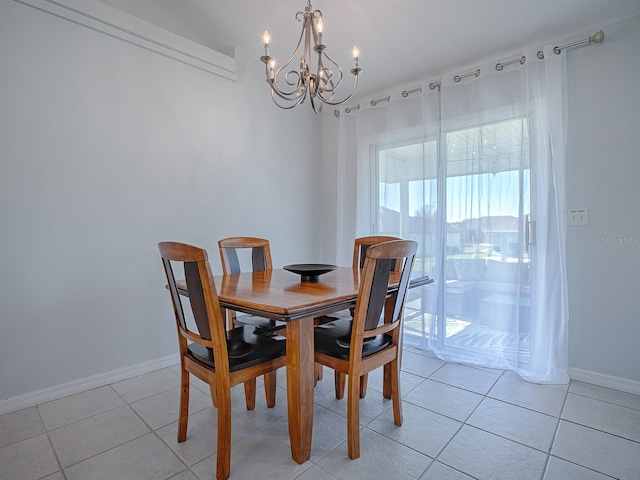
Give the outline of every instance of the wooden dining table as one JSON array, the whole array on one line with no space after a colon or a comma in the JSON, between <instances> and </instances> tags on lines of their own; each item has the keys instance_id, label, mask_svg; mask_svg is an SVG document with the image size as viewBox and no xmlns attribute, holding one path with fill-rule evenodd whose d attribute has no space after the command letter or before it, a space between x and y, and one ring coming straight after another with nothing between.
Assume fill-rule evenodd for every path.
<instances>
[{"instance_id":1,"label":"wooden dining table","mask_svg":"<svg viewBox=\"0 0 640 480\"><path fill-rule=\"evenodd\" d=\"M334 270L318 277L315 281L303 281L300 275L281 269L215 276L214 279L221 307L232 310L286 322L286 367L289 433L292 458L301 465L310 458L312 438L315 375L314 366L314 319L318 317L355 306L360 282L360 268L339 267ZM434 281L425 276L415 276L410 283L410 288L425 285ZM389 285L389 293L393 293L399 279L399 273L392 272ZM183 294L187 294L185 282L177 282Z\"/></svg>"}]
</instances>

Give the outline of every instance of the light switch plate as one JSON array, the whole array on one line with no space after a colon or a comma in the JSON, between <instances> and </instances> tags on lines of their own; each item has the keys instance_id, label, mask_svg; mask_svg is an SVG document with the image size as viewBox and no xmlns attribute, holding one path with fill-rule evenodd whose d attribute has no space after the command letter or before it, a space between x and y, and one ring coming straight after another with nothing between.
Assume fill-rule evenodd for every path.
<instances>
[{"instance_id":1,"label":"light switch plate","mask_svg":"<svg viewBox=\"0 0 640 480\"><path fill-rule=\"evenodd\" d=\"M569 209L566 211L567 217L567 225L578 225L585 226L589 224L588 213L588 208L580 208L576 209Z\"/></svg>"}]
</instances>

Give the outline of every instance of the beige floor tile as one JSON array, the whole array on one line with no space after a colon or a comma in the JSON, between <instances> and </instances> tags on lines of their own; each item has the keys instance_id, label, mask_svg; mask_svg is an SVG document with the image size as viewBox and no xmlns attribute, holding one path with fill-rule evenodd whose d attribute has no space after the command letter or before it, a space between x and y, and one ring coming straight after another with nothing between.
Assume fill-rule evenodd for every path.
<instances>
[{"instance_id":1,"label":"beige floor tile","mask_svg":"<svg viewBox=\"0 0 640 480\"><path fill-rule=\"evenodd\" d=\"M611 477L607 476L586 468L555 457L551 456L548 463L543 480L568 480L572 479L583 480L611 480Z\"/></svg>"},{"instance_id":2,"label":"beige floor tile","mask_svg":"<svg viewBox=\"0 0 640 480\"><path fill-rule=\"evenodd\" d=\"M637 395L600 386L589 384L582 382L572 382L569 391L572 393L588 397L615 404L635 409L640 411L640 395Z\"/></svg>"},{"instance_id":3,"label":"beige floor tile","mask_svg":"<svg viewBox=\"0 0 640 480\"><path fill-rule=\"evenodd\" d=\"M404 396L403 401L411 403L459 421L465 421L485 397L475 393L428 379L423 382L408 394Z\"/></svg>"},{"instance_id":4,"label":"beige floor tile","mask_svg":"<svg viewBox=\"0 0 640 480\"><path fill-rule=\"evenodd\" d=\"M158 429L176 421L179 415L180 395L180 388L174 388L143 399L130 404L137 414L141 416L146 423L153 429ZM196 388L191 387L189 395L189 415L193 414L212 406L211 398Z\"/></svg>"},{"instance_id":5,"label":"beige floor tile","mask_svg":"<svg viewBox=\"0 0 640 480\"><path fill-rule=\"evenodd\" d=\"M177 376L168 369L162 369L156 371L118 382L112 385L114 389L127 403L131 403L180 386L180 381L179 376Z\"/></svg>"},{"instance_id":6,"label":"beige floor tile","mask_svg":"<svg viewBox=\"0 0 640 480\"><path fill-rule=\"evenodd\" d=\"M104 413L55 429L49 433L52 445L55 449L62 466L67 467L134 439L150 433L150 429L127 404Z\"/></svg>"},{"instance_id":7,"label":"beige floor tile","mask_svg":"<svg viewBox=\"0 0 640 480\"><path fill-rule=\"evenodd\" d=\"M197 476L189 470L184 470L184 471L174 476L167 480L198 480Z\"/></svg>"},{"instance_id":8,"label":"beige floor tile","mask_svg":"<svg viewBox=\"0 0 640 480\"><path fill-rule=\"evenodd\" d=\"M640 442L640 410L630 408L579 395L569 393L561 418L576 423L619 436L636 442Z\"/></svg>"},{"instance_id":9,"label":"beige floor tile","mask_svg":"<svg viewBox=\"0 0 640 480\"><path fill-rule=\"evenodd\" d=\"M425 473L421 476L419 480L474 480L473 478L448 466L442 464L438 462L434 462Z\"/></svg>"},{"instance_id":10,"label":"beige floor tile","mask_svg":"<svg viewBox=\"0 0 640 480\"><path fill-rule=\"evenodd\" d=\"M232 411L246 420L259 427L264 427L283 417L287 417L287 394L285 388L277 387L276 394L276 401L275 406L267 409L265 396L263 388L257 388L256 397L256 406L254 410L247 410L245 400L244 394L232 396Z\"/></svg>"},{"instance_id":11,"label":"beige floor tile","mask_svg":"<svg viewBox=\"0 0 640 480\"><path fill-rule=\"evenodd\" d=\"M187 468L160 439L153 434L149 434L110 450L65 469L68 480L120 480L125 479L148 480L166 480Z\"/></svg>"},{"instance_id":12,"label":"beige floor tile","mask_svg":"<svg viewBox=\"0 0 640 480\"><path fill-rule=\"evenodd\" d=\"M45 432L45 426L36 407L32 407L5 414L0 416L0 448Z\"/></svg>"},{"instance_id":13,"label":"beige floor tile","mask_svg":"<svg viewBox=\"0 0 640 480\"><path fill-rule=\"evenodd\" d=\"M437 456L458 431L462 427L462 423L452 419L409 403L403 402L403 426L396 426L391 418L383 414L370 423L367 427L400 443L432 458L436 458Z\"/></svg>"},{"instance_id":14,"label":"beige floor tile","mask_svg":"<svg viewBox=\"0 0 640 480\"><path fill-rule=\"evenodd\" d=\"M316 466L312 466L312 467L305 471L298 477L296 477L296 480L336 480L336 477L324 471Z\"/></svg>"},{"instance_id":15,"label":"beige floor tile","mask_svg":"<svg viewBox=\"0 0 640 480\"><path fill-rule=\"evenodd\" d=\"M411 350L404 350L402 356L402 371L416 375L425 378L429 377L446 364L445 362L439 359L423 355Z\"/></svg>"},{"instance_id":16,"label":"beige floor tile","mask_svg":"<svg viewBox=\"0 0 640 480\"><path fill-rule=\"evenodd\" d=\"M533 384L524 380L516 374L512 372L507 372L500 378L488 394L489 397L536 411L542 413L558 417L560 415L566 396L566 388L559 389L554 386Z\"/></svg>"},{"instance_id":17,"label":"beige floor tile","mask_svg":"<svg viewBox=\"0 0 640 480\"><path fill-rule=\"evenodd\" d=\"M53 450L46 434L41 434L1 448L0 449L0 480L33 480L41 478L59 471L60 469Z\"/></svg>"},{"instance_id":18,"label":"beige floor tile","mask_svg":"<svg viewBox=\"0 0 640 480\"><path fill-rule=\"evenodd\" d=\"M51 475L45 477L40 480L65 480L63 473L59 471Z\"/></svg>"},{"instance_id":19,"label":"beige floor tile","mask_svg":"<svg viewBox=\"0 0 640 480\"><path fill-rule=\"evenodd\" d=\"M187 438L183 443L177 443L177 421L160 429L156 432L178 456L186 464L191 466L216 453L217 445L217 410L211 407L189 416ZM240 440L256 431L259 428L237 415L232 414L232 443Z\"/></svg>"},{"instance_id":20,"label":"beige floor tile","mask_svg":"<svg viewBox=\"0 0 640 480\"><path fill-rule=\"evenodd\" d=\"M360 428L360 445L361 457L353 461L348 457L346 442L340 445L317 462L318 466L326 472L330 472L340 480L355 480L390 479L399 480L419 478L432 462L431 458L375 432L366 428Z\"/></svg>"},{"instance_id":21,"label":"beige floor tile","mask_svg":"<svg viewBox=\"0 0 640 480\"><path fill-rule=\"evenodd\" d=\"M490 371L482 369L454 363L448 363L428 378L436 381L484 395L488 393L500 377L500 374Z\"/></svg>"},{"instance_id":22,"label":"beige floor tile","mask_svg":"<svg viewBox=\"0 0 640 480\"><path fill-rule=\"evenodd\" d=\"M465 425L461 429L438 457L438 461L470 476L482 479L494 478L499 473L500 478L527 480L540 480L546 464L547 455L541 452L490 433Z\"/></svg>"},{"instance_id":23,"label":"beige floor tile","mask_svg":"<svg viewBox=\"0 0 640 480\"><path fill-rule=\"evenodd\" d=\"M392 405L392 401L383 397L382 392L371 388L367 393L366 397L360 400L359 418L359 422L362 426L366 425L384 412L389 420L393 423L393 414L391 410ZM345 386L345 394L343 399L336 399L334 393L330 392L319 398L316 397L315 403L345 418L346 425L347 407L347 400L348 388Z\"/></svg>"},{"instance_id":24,"label":"beige floor tile","mask_svg":"<svg viewBox=\"0 0 640 480\"><path fill-rule=\"evenodd\" d=\"M274 479L287 480L296 478L303 472L312 466L310 462L300 465L291 458L291 451L280 443L264 433L258 431L233 444L231 455L231 479L254 480ZM202 480L214 478L216 467L216 455L213 455L190 468Z\"/></svg>"},{"instance_id":25,"label":"beige floor tile","mask_svg":"<svg viewBox=\"0 0 640 480\"><path fill-rule=\"evenodd\" d=\"M121 397L109 386L104 386L49 402L39 405L38 409L45 425L48 431L107 411L126 404Z\"/></svg>"},{"instance_id":26,"label":"beige floor tile","mask_svg":"<svg viewBox=\"0 0 640 480\"><path fill-rule=\"evenodd\" d=\"M583 466L600 473L622 480L638 480L640 471L640 443L635 442L580 425L565 421L561 421L551 454L555 456Z\"/></svg>"},{"instance_id":27,"label":"beige floor tile","mask_svg":"<svg viewBox=\"0 0 640 480\"><path fill-rule=\"evenodd\" d=\"M559 419L544 414L489 398L485 398L467 421L467 424L547 453L550 450Z\"/></svg>"}]
</instances>

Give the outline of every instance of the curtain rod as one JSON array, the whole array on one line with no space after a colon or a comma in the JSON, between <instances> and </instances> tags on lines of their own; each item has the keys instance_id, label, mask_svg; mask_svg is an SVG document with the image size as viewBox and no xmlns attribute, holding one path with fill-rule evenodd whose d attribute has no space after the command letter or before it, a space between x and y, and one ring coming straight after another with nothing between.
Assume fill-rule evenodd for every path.
<instances>
[{"instance_id":1,"label":"curtain rod","mask_svg":"<svg viewBox=\"0 0 640 480\"><path fill-rule=\"evenodd\" d=\"M603 43L605 35L603 30L599 30L599 31L585 39L561 46L557 46L553 48L554 54L560 54L562 50L574 47L580 45L584 44L599 43ZM544 51L539 51L536 56L540 59L544 59Z\"/></svg>"},{"instance_id":2,"label":"curtain rod","mask_svg":"<svg viewBox=\"0 0 640 480\"><path fill-rule=\"evenodd\" d=\"M555 46L553 50L555 54L559 54L564 50L585 44L598 43L603 43L605 36L603 29L585 39L560 46ZM519 62L522 66L526 61L525 55L505 62L497 63L495 67L497 71L502 71L504 67ZM476 78L481 74L480 69L475 70L464 74L453 76L456 83L460 82L463 78L474 75ZM381 101L389 102L392 96L388 95L387 96L370 100L371 106L375 106ZM422 92L422 87L418 87L411 89L402 91L401 95L405 98L411 94L417 92ZM431 90L440 89L441 82L433 82L428 85ZM345 108L345 113L350 113L351 111L360 109L360 104L350 107ZM537 52L537 57L544 60L544 53L542 50ZM339 118L339 110L334 110L334 115Z\"/></svg>"},{"instance_id":3,"label":"curtain rod","mask_svg":"<svg viewBox=\"0 0 640 480\"><path fill-rule=\"evenodd\" d=\"M505 66L519 62L522 66L525 62L527 58L523 55L522 57L518 58L505 62L496 64L495 67L497 71L502 71L503 67Z\"/></svg>"}]
</instances>

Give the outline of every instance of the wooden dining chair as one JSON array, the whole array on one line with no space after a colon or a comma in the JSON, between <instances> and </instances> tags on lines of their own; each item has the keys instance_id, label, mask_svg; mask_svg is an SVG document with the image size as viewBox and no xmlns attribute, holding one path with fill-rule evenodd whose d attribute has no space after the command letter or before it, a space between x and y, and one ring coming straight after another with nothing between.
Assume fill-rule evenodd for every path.
<instances>
[{"instance_id":1,"label":"wooden dining chair","mask_svg":"<svg viewBox=\"0 0 640 480\"><path fill-rule=\"evenodd\" d=\"M241 251L250 249L251 262L252 272L273 270L269 241L265 239L253 237L230 237L218 241L219 251L223 270L223 274L236 274L242 272L241 261ZM267 334L271 333L276 326L276 322L267 318L251 315L245 315L237 316L237 312L230 310L226 310L228 328L239 325L253 325L263 332ZM277 326L283 327L286 325L282 324Z\"/></svg>"},{"instance_id":2,"label":"wooden dining chair","mask_svg":"<svg viewBox=\"0 0 640 480\"><path fill-rule=\"evenodd\" d=\"M399 376L403 321L403 312L411 274L418 245L415 241L397 240L371 246L366 251L353 321L342 319L314 328L314 361L347 375L347 444L349 457L354 460L360 456L359 423L360 380L362 376L375 369L385 366L385 387L384 396L393 400L394 425L402 425L402 414ZM400 277L398 291L388 295L389 275L399 263ZM384 322L380 320L384 312Z\"/></svg>"},{"instance_id":3,"label":"wooden dining chair","mask_svg":"<svg viewBox=\"0 0 640 480\"><path fill-rule=\"evenodd\" d=\"M275 407L276 393L276 370L285 365L285 338L280 336L255 336L252 327L242 326L226 331L206 250L194 246L172 242L161 242L158 246L163 263L171 296L178 334L181 369L181 393L177 440L183 443L186 439L188 418L190 374L209 384L213 404L217 407L218 426L216 479L227 479L230 473L231 451L231 387L243 383L252 387L253 393L246 396L246 406L249 411L255 408L256 377L263 375L267 407ZM187 324L183 307L183 297L178 292L172 264L182 264L187 286L188 298L196 328L192 330Z\"/></svg>"},{"instance_id":4,"label":"wooden dining chair","mask_svg":"<svg viewBox=\"0 0 640 480\"><path fill-rule=\"evenodd\" d=\"M367 236L356 238L354 241L354 246L352 264L352 268L363 268L365 258L367 249L372 246L381 243L398 240L402 240L401 238L392 236L382 236L378 235L376 236ZM399 271L401 264L398 262L394 267L394 271Z\"/></svg>"},{"instance_id":5,"label":"wooden dining chair","mask_svg":"<svg viewBox=\"0 0 640 480\"><path fill-rule=\"evenodd\" d=\"M377 244L390 241L401 240L401 238L390 236L376 236L365 236L354 239L354 245L352 261L352 268L363 268L364 262L368 248ZM345 383L346 376L338 371L334 371L335 391L336 399L342 399L344 395ZM365 398L367 389L368 375L364 374L361 378L360 397ZM397 261L392 270L399 271L401 263ZM355 311L352 307L349 311L350 318L352 319Z\"/></svg>"}]
</instances>

